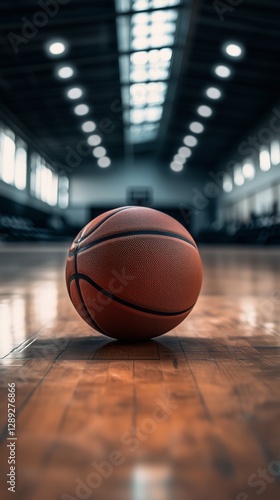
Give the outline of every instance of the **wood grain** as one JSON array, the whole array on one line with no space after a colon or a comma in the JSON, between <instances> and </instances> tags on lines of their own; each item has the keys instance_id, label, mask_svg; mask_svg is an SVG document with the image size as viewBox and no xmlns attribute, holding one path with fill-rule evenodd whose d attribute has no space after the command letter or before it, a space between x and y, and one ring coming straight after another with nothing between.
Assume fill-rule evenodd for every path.
<instances>
[{"instance_id":1,"label":"wood grain","mask_svg":"<svg viewBox=\"0 0 280 500\"><path fill-rule=\"evenodd\" d=\"M280 279L279 251L275 249L203 248L201 252L204 265L204 282L201 296L191 316L173 331L157 339L141 343L119 343L103 336L93 330L80 319L68 299L64 281L65 246L48 248L13 245L1 248L0 270L2 278L0 284L1 356L0 367L1 497L31 500L64 500L84 498L103 500L254 500L278 500L280 496ZM7 385L10 381L16 383L17 435L17 487L15 495L7 492Z\"/></svg>"}]
</instances>

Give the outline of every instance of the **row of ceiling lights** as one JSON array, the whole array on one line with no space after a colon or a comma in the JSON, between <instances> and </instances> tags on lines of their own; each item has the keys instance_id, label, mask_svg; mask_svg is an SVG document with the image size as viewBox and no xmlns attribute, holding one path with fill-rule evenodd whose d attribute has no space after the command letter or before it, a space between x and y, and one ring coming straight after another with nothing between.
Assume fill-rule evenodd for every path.
<instances>
[{"instance_id":1,"label":"row of ceiling lights","mask_svg":"<svg viewBox=\"0 0 280 500\"><path fill-rule=\"evenodd\" d=\"M88 144L93 147L92 155L97 159L97 163L99 167L104 168L109 167L111 163L110 158L106 154L106 149L101 144L102 140L100 135L91 133L97 129L96 122L89 120L83 123L81 127L84 133L91 134L87 138ZM48 52L53 56L59 56L65 52L66 46L62 41L53 41L48 44ZM74 74L74 68L68 65L57 68L57 76L62 79L70 79ZM83 95L83 90L79 87L73 87L68 89L66 95L71 100L75 100L80 99ZM74 113L79 116L84 116L88 114L90 110L88 105L84 103L79 103L74 108Z\"/></svg>"},{"instance_id":2,"label":"row of ceiling lights","mask_svg":"<svg viewBox=\"0 0 280 500\"><path fill-rule=\"evenodd\" d=\"M192 153L191 149L197 145L198 141L197 137L193 135L186 135L183 140L184 146L180 147L178 151L174 156L173 160L170 164L171 171L178 172L183 170L184 165ZM240 43L226 42L223 47L223 51L228 57L236 59L242 57L244 51ZM223 64L219 64L214 67L214 72L217 77L222 78L228 78L232 72L230 67ZM222 94L221 90L216 87L210 87L206 89L205 93L208 98L212 100L217 100L221 98ZM214 113L211 107L207 105L199 105L196 111L198 115L203 118L208 118ZM198 121L190 122L189 129L193 134L201 134L204 130L204 125Z\"/></svg>"}]
</instances>

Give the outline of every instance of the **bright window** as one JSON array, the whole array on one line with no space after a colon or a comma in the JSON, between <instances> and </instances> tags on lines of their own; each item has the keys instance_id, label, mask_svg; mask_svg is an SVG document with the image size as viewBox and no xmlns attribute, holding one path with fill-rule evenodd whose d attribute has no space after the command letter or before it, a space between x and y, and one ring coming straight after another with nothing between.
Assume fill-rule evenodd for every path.
<instances>
[{"instance_id":1,"label":"bright window","mask_svg":"<svg viewBox=\"0 0 280 500\"><path fill-rule=\"evenodd\" d=\"M58 176L56 173L52 172L52 188L51 193L50 204L53 206L57 205L58 199Z\"/></svg>"},{"instance_id":2,"label":"bright window","mask_svg":"<svg viewBox=\"0 0 280 500\"><path fill-rule=\"evenodd\" d=\"M10 132L4 132L2 142L2 162L1 177L3 181L9 184L14 184L15 168L15 142L14 133Z\"/></svg>"},{"instance_id":3,"label":"bright window","mask_svg":"<svg viewBox=\"0 0 280 500\"><path fill-rule=\"evenodd\" d=\"M60 208L65 209L68 207L69 203L69 181L68 177L64 176L60 176L62 177L59 177L58 190L58 204Z\"/></svg>"},{"instance_id":4,"label":"bright window","mask_svg":"<svg viewBox=\"0 0 280 500\"><path fill-rule=\"evenodd\" d=\"M40 157L37 153L33 153L31 160L31 169L30 188L31 194L40 200L52 206L57 205L58 199L58 176L46 163L44 159Z\"/></svg>"},{"instance_id":5,"label":"bright window","mask_svg":"<svg viewBox=\"0 0 280 500\"><path fill-rule=\"evenodd\" d=\"M122 88L122 100L125 105L125 109L123 114L127 138L130 143L140 143L149 140L155 140L158 134L160 122L162 117L171 71L174 45L179 15L177 7L181 2L180 0L116 0L117 11L121 13L132 11L132 16L122 15L117 17L117 27L119 51L130 52L130 56L122 54L119 59L120 73ZM157 123L157 126L149 127L150 123ZM147 9L147 12L140 12Z\"/></svg>"},{"instance_id":6,"label":"bright window","mask_svg":"<svg viewBox=\"0 0 280 500\"><path fill-rule=\"evenodd\" d=\"M0 131L0 178L6 183L12 185L21 190L25 189L26 185L27 165L27 145L20 139L15 137L15 134L10 129L3 127Z\"/></svg>"},{"instance_id":7,"label":"bright window","mask_svg":"<svg viewBox=\"0 0 280 500\"><path fill-rule=\"evenodd\" d=\"M260 151L259 162L260 160L260 169L263 171L267 171L269 170L271 166L270 159L270 154L267 148L266 147L262 147Z\"/></svg>"},{"instance_id":8,"label":"bright window","mask_svg":"<svg viewBox=\"0 0 280 500\"><path fill-rule=\"evenodd\" d=\"M15 166L14 183L17 188L21 190L24 190L26 186L27 161L27 152L25 148L21 146L20 146L16 148L15 162Z\"/></svg>"}]
</instances>

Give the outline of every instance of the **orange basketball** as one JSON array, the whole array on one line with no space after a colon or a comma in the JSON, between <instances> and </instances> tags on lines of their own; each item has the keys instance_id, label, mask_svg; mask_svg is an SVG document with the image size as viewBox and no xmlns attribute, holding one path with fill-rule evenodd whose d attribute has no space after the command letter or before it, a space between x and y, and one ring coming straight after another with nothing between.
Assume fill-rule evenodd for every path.
<instances>
[{"instance_id":1,"label":"orange basketball","mask_svg":"<svg viewBox=\"0 0 280 500\"><path fill-rule=\"evenodd\" d=\"M122 207L102 214L86 225L77 236L71 245L66 267L66 276L68 292L74 306L81 317L96 330L110 337L122 340L141 340L159 336L174 328L185 319L194 307L200 292L202 281L202 265L196 244L189 232L178 222L169 216L156 210L140 207Z\"/></svg>"}]
</instances>

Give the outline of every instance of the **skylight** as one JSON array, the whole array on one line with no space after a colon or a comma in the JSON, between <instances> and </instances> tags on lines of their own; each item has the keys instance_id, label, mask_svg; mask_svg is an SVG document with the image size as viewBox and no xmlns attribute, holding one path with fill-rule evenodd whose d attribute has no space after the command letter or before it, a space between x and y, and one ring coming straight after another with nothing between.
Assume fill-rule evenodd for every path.
<instances>
[{"instance_id":1,"label":"skylight","mask_svg":"<svg viewBox=\"0 0 280 500\"><path fill-rule=\"evenodd\" d=\"M124 120L128 143L140 143L157 139L159 127L167 92L173 54L177 25L178 11L175 7L180 4L182 0L116 0L116 8L119 13L132 12L131 15L118 16L117 20L119 51L127 53L120 56L120 72L122 88L122 97L124 108Z\"/></svg>"}]
</instances>

